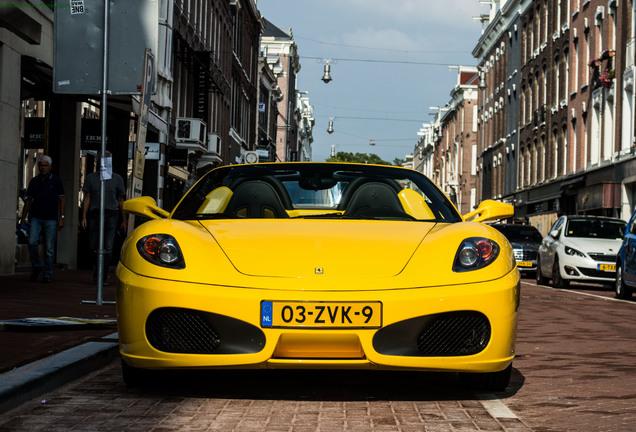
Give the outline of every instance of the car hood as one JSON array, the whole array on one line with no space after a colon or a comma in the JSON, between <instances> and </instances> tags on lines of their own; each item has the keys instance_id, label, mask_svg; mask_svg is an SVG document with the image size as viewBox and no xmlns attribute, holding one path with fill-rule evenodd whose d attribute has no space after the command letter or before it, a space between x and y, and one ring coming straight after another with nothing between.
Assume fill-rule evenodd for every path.
<instances>
[{"instance_id":1,"label":"car hood","mask_svg":"<svg viewBox=\"0 0 636 432\"><path fill-rule=\"evenodd\" d=\"M304 277L319 274L329 277L390 277L399 274L405 267L428 232L434 227L436 223L415 222L345 221L303 220L284 221L263 219L265 220L221 221L201 222L216 241L234 267L241 273L252 276L281 277Z\"/></svg>"},{"instance_id":2,"label":"car hood","mask_svg":"<svg viewBox=\"0 0 636 432\"><path fill-rule=\"evenodd\" d=\"M214 220L184 221L169 219L158 219L141 224L124 241L119 264L126 267L138 276L183 282L221 286L284 290L368 290L475 284L517 274L512 250L503 234L485 224L472 222L450 223L399 221L284 219ZM484 237L492 239L502 247L498 258L491 264L478 270L462 272L453 272L453 263L461 242L469 237ZM185 260L185 269L156 265L140 256L138 249L140 239L158 233L170 233L178 243Z\"/></svg>"},{"instance_id":3,"label":"car hood","mask_svg":"<svg viewBox=\"0 0 636 432\"><path fill-rule=\"evenodd\" d=\"M617 254L622 243L622 239L608 239L586 238L575 238L573 237L569 238L565 237L563 241L564 246L569 246L582 252L589 253L613 254Z\"/></svg>"},{"instance_id":4,"label":"car hood","mask_svg":"<svg viewBox=\"0 0 636 432\"><path fill-rule=\"evenodd\" d=\"M540 243L529 241L511 241L511 246L515 249L522 249L527 250L536 251L539 249Z\"/></svg>"}]
</instances>

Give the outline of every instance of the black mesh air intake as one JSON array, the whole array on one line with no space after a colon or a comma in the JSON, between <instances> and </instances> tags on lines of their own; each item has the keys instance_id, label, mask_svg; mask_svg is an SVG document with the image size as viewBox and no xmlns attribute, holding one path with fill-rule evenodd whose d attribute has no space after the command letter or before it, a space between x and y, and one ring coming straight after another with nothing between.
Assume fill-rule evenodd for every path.
<instances>
[{"instance_id":1,"label":"black mesh air intake","mask_svg":"<svg viewBox=\"0 0 636 432\"><path fill-rule=\"evenodd\" d=\"M473 355L479 353L488 345L491 335L491 328L488 319L484 314L474 311L457 311L417 317L398 322L381 329L376 333L373 339L374 349L379 353L387 355L408 356L428 356L432 357Z\"/></svg>"},{"instance_id":2,"label":"black mesh air intake","mask_svg":"<svg viewBox=\"0 0 636 432\"><path fill-rule=\"evenodd\" d=\"M452 312L438 315L432 320L427 325L422 331L417 342L417 348L424 356L462 356L476 354L482 351L487 345L490 339L491 333L489 322L483 314L476 312Z\"/></svg>"},{"instance_id":3,"label":"black mesh air intake","mask_svg":"<svg viewBox=\"0 0 636 432\"><path fill-rule=\"evenodd\" d=\"M252 325L226 316L189 309L177 308L162 308L154 311L150 314L146 322L146 335L150 344L158 350L173 353L204 354L234 354L259 352L265 346L265 338L263 332L258 328Z\"/></svg>"}]
</instances>

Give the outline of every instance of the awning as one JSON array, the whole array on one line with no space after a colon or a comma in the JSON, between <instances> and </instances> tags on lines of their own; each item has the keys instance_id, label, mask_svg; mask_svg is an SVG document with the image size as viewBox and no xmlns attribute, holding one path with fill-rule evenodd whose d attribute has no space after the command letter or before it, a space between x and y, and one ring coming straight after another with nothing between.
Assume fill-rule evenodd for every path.
<instances>
[{"instance_id":1,"label":"awning","mask_svg":"<svg viewBox=\"0 0 636 432\"><path fill-rule=\"evenodd\" d=\"M538 203L555 199L560 198L561 198L562 194L561 193L557 194L550 195L543 197L534 199L529 201L525 203L522 204L526 205L530 205Z\"/></svg>"},{"instance_id":2,"label":"awning","mask_svg":"<svg viewBox=\"0 0 636 432\"><path fill-rule=\"evenodd\" d=\"M168 127L167 122L156 113L150 109L148 117L148 122L153 126L160 132L168 136ZM132 97L132 111L135 113L139 113L139 102L136 97Z\"/></svg>"},{"instance_id":3,"label":"awning","mask_svg":"<svg viewBox=\"0 0 636 432\"><path fill-rule=\"evenodd\" d=\"M561 187L562 189L568 186L571 186L576 184L585 182L585 176L583 175L579 175L581 176L572 177L561 182Z\"/></svg>"}]
</instances>

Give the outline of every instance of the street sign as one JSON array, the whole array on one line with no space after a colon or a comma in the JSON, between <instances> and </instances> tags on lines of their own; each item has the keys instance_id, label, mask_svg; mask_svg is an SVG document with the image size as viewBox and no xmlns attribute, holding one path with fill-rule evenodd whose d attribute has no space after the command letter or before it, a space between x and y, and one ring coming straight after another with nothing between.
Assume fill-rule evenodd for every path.
<instances>
[{"instance_id":1,"label":"street sign","mask_svg":"<svg viewBox=\"0 0 636 432\"><path fill-rule=\"evenodd\" d=\"M155 66L154 59L154 55L150 49L146 49L144 57L144 62L141 93L138 118L137 127L137 137L135 155L133 162L133 175L132 186L129 191L129 197L133 198L141 196L141 192L143 188L143 174L145 162L146 144L146 137L150 107L150 102L154 81L154 72Z\"/></svg>"},{"instance_id":2,"label":"street sign","mask_svg":"<svg viewBox=\"0 0 636 432\"><path fill-rule=\"evenodd\" d=\"M66 0L66 5L57 0L55 8L54 47L53 92L64 94L100 94L102 90L105 21L104 16L104 8L98 6L101 2L77 0ZM159 28L158 21L159 0L134 1L126 0L110 0L110 6L108 36L108 79L107 88L110 95L123 94L140 94L141 65L138 61L147 47L157 53Z\"/></svg>"}]
</instances>

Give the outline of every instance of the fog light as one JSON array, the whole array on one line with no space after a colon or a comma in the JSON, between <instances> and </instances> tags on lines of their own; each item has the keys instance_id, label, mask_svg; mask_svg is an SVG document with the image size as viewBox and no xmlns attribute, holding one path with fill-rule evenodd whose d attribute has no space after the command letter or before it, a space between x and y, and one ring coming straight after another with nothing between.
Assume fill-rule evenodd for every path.
<instances>
[{"instance_id":1,"label":"fog light","mask_svg":"<svg viewBox=\"0 0 636 432\"><path fill-rule=\"evenodd\" d=\"M569 266L564 266L564 269L568 275L573 276L579 276L579 272L576 269L576 268Z\"/></svg>"}]
</instances>

